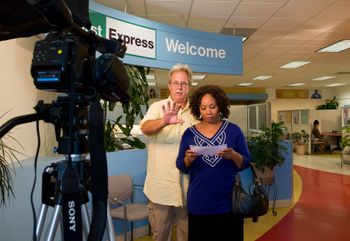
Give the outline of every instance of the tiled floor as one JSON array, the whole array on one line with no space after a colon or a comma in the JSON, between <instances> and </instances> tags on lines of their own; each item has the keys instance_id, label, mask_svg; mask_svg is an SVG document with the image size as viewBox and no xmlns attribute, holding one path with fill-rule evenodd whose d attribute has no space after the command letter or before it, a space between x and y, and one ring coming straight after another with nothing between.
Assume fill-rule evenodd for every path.
<instances>
[{"instance_id":1,"label":"tiled floor","mask_svg":"<svg viewBox=\"0 0 350 241\"><path fill-rule=\"evenodd\" d=\"M245 241L252 241L256 240L261 241L307 241L311 240L324 241L334 240L341 241L350 240L350 165L345 164L341 167L340 155L336 154L308 155L302 156L295 154L293 158L294 160L294 200L292 206L280 208L276 208L278 215L274 217L270 212L266 215L260 218L258 223L252 223L251 220L245 220ZM143 237L135 240L138 241L152 241L151 237Z\"/></svg>"}]
</instances>

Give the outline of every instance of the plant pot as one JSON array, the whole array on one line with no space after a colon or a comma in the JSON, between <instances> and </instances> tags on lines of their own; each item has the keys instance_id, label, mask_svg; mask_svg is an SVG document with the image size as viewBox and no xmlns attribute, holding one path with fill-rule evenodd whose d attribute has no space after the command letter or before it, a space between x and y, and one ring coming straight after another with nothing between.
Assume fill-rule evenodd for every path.
<instances>
[{"instance_id":1,"label":"plant pot","mask_svg":"<svg viewBox=\"0 0 350 241\"><path fill-rule=\"evenodd\" d=\"M350 152L346 151L343 151L342 154L342 160L344 164L350 164Z\"/></svg>"},{"instance_id":2,"label":"plant pot","mask_svg":"<svg viewBox=\"0 0 350 241\"><path fill-rule=\"evenodd\" d=\"M305 155L306 153L306 149L307 145L295 145L295 149L297 154L301 155Z\"/></svg>"},{"instance_id":3,"label":"plant pot","mask_svg":"<svg viewBox=\"0 0 350 241\"><path fill-rule=\"evenodd\" d=\"M292 145L293 152L296 152L296 142L294 141L293 140Z\"/></svg>"},{"instance_id":4,"label":"plant pot","mask_svg":"<svg viewBox=\"0 0 350 241\"><path fill-rule=\"evenodd\" d=\"M262 184L272 184L273 182L274 174L275 170L273 167L272 171L270 168L266 167L264 172L261 172L263 171L257 169L255 163L253 162L251 162L251 164L256 174L258 179L260 180Z\"/></svg>"}]
</instances>

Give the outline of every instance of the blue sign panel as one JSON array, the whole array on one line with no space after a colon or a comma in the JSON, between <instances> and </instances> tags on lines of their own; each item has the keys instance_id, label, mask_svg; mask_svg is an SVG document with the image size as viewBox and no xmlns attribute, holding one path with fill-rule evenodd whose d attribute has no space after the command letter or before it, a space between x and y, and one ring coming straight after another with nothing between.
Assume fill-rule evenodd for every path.
<instances>
[{"instance_id":1,"label":"blue sign panel","mask_svg":"<svg viewBox=\"0 0 350 241\"><path fill-rule=\"evenodd\" d=\"M239 75L243 73L242 60L242 37L218 34L177 27L159 23L135 16L104 6L90 0L90 17L93 26L92 28L99 35L104 34L104 38L115 38L119 37L124 40L127 45L128 49L123 61L129 64L168 69L176 63L184 63L190 65L194 72L201 72L219 74L235 74Z\"/></svg>"}]
</instances>

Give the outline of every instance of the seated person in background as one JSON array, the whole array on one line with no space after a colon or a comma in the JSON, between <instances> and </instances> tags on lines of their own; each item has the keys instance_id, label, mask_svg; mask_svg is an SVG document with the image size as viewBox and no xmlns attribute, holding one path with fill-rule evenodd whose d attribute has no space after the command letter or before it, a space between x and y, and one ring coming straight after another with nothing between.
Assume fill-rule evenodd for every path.
<instances>
[{"instance_id":1,"label":"seated person in background","mask_svg":"<svg viewBox=\"0 0 350 241\"><path fill-rule=\"evenodd\" d=\"M316 119L313 123L312 136L313 134L314 138L322 139L324 137L320 134L319 127L319 121L317 120Z\"/></svg>"},{"instance_id":2,"label":"seated person in background","mask_svg":"<svg viewBox=\"0 0 350 241\"><path fill-rule=\"evenodd\" d=\"M313 124L312 135L314 137L314 141L319 142L319 141L323 141L323 137L320 132L319 129L319 121L317 120L315 120ZM324 142L319 144L319 148L315 150L322 151L323 151L325 146Z\"/></svg>"}]
</instances>

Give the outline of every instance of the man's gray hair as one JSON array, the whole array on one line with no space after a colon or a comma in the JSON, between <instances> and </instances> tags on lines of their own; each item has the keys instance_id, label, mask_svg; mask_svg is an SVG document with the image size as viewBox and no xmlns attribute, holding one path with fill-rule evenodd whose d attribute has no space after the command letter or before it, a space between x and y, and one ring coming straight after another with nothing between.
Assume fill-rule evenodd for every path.
<instances>
[{"instance_id":1,"label":"man's gray hair","mask_svg":"<svg viewBox=\"0 0 350 241\"><path fill-rule=\"evenodd\" d=\"M170 83L172 74L175 72L182 71L186 72L189 80L189 86L193 85L192 84L192 72L191 68L188 65L184 64L178 63L176 64L170 69L169 74L169 78L168 82Z\"/></svg>"}]
</instances>

